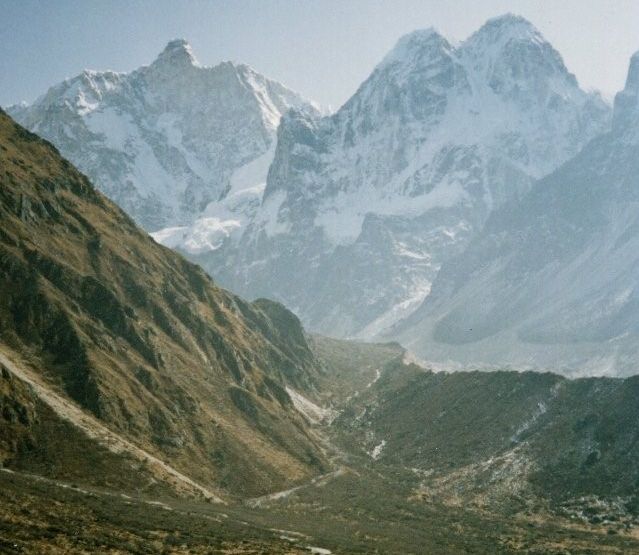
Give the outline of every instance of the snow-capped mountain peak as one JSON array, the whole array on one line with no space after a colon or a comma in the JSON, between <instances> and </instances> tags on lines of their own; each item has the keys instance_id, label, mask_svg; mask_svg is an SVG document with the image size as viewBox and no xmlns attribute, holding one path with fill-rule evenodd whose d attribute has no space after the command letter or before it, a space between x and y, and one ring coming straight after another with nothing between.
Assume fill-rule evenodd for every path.
<instances>
[{"instance_id":1,"label":"snow-capped mountain peak","mask_svg":"<svg viewBox=\"0 0 639 555\"><path fill-rule=\"evenodd\" d=\"M212 253L199 252L198 261L224 284L250 297L265 296L275 297L296 310L311 329L331 334L370 337L412 311L430 291L430 285L443 261L459 252L481 227L492 210L524 194L535 180L575 155L586 142L609 126L609 109L598 97L582 91L553 48L530 23L513 15L492 20L457 47L432 28L403 36L351 98L335 114L322 118L302 113L289 113L281 122L275 154L261 205L242 233L215 243Z\"/></svg>"},{"instance_id":2,"label":"snow-capped mountain peak","mask_svg":"<svg viewBox=\"0 0 639 555\"><path fill-rule=\"evenodd\" d=\"M53 86L43 95L36 100L33 105L45 106L49 109L60 110L66 108L75 112L82 116L87 114L97 108L104 95L118 88L124 74L111 71L100 72L89 69L85 69L78 75ZM30 105L24 102L19 105L10 107L9 110L17 113L28 112Z\"/></svg>"},{"instance_id":3,"label":"snow-capped mountain peak","mask_svg":"<svg viewBox=\"0 0 639 555\"><path fill-rule=\"evenodd\" d=\"M233 189L263 186L270 161L262 158L268 153L272 156L276 130L282 115L290 108L314 110L301 96L245 65L226 62L210 67L199 65L187 40L177 39L171 41L151 64L128 73L88 71L54 86L30 106L15 106L8 109L16 120L53 142L66 157L92 178L93 182L148 230L185 226L201 215L207 206L225 196ZM241 170L248 165L252 171Z\"/></svg>"},{"instance_id":4,"label":"snow-capped mountain peak","mask_svg":"<svg viewBox=\"0 0 639 555\"><path fill-rule=\"evenodd\" d=\"M545 43L547 42L535 26L529 21L521 16L510 13L488 19L481 28L471 35L467 42L476 43L488 43L497 44L502 47L512 40L527 40L540 43Z\"/></svg>"},{"instance_id":5,"label":"snow-capped mountain peak","mask_svg":"<svg viewBox=\"0 0 639 555\"><path fill-rule=\"evenodd\" d=\"M538 102L544 103L556 95L560 101L570 98L577 101L587 96L579 88L575 76L567 70L561 56L534 26L524 18L509 14L489 21L463 43L459 51L466 61L490 88L494 93L512 102L527 104Z\"/></svg>"},{"instance_id":6,"label":"snow-capped mountain peak","mask_svg":"<svg viewBox=\"0 0 639 555\"><path fill-rule=\"evenodd\" d=\"M196 59L191 46L185 39L175 39L168 42L166 46L153 63L152 66L159 67L159 66L172 67L197 66L199 65Z\"/></svg>"},{"instance_id":7,"label":"snow-capped mountain peak","mask_svg":"<svg viewBox=\"0 0 639 555\"><path fill-rule=\"evenodd\" d=\"M431 27L430 28L414 31L405 35L399 39L395 46L384 58L378 65L376 69L381 70L390 65L398 63L406 66L413 67L424 64L426 58L434 52L441 50L449 50L452 48L447 39L440 34L435 28Z\"/></svg>"},{"instance_id":8,"label":"snow-capped mountain peak","mask_svg":"<svg viewBox=\"0 0 639 555\"><path fill-rule=\"evenodd\" d=\"M346 135L351 143L351 131L366 135L375 132L372 120L390 117L402 121L436 119L447 101L443 98L448 91L459 86L463 89L467 84L457 59L454 47L434 28L424 30L418 30L401 37L395 46L377 66L369 78L363 83L358 91L336 114L339 119L348 123L349 129Z\"/></svg>"}]
</instances>

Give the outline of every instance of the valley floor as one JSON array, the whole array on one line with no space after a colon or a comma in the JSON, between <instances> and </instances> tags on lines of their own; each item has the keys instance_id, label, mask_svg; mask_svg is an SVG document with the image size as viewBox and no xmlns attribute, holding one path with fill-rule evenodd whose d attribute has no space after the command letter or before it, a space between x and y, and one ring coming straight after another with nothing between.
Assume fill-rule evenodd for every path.
<instances>
[{"instance_id":1,"label":"valley floor","mask_svg":"<svg viewBox=\"0 0 639 555\"><path fill-rule=\"evenodd\" d=\"M135 489L122 482L99 479L107 470L87 467L69 475L52 475L25 459L9 468L0 468L0 553L211 554L386 554L529 553L540 554L639 553L639 519L628 501L604 505L598 497L571 496L573 505L552 501L548 488L536 491L525 466L519 465L518 453L535 444L535 435L520 441L532 429L542 440L558 421L551 405L538 404L535 391L556 398L562 389L572 389L554 375L503 373L434 374L406 362L405 351L395 344L371 346L314 337L314 349L325 363L324 373L319 375L314 402L301 396L299 411L315 404L330 410L315 410L312 429L323 445L333 469L304 482L255 498L229 498L225 504L201 495L178 495L171 488ZM53 393L31 376L22 375L7 358L3 360L7 369L30 384L31 389L55 409ZM561 401L561 416L572 431L592 428L594 416L584 420L580 412L565 411L566 402ZM502 444L482 443L477 449L468 447L485 432L491 440L515 425L518 433ZM66 419L89 437L87 415ZM616 395L610 402L635 406L619 400L622 382L611 382L607 388ZM494 416L488 400L496 395L502 402ZM595 382L599 398L605 399L605 382ZM438 403L450 408L452 398L460 402L454 411L439 410ZM508 397L520 391L531 407ZM114 458L114 472L130 463ZM407 395L419 395L407 405ZM583 394L573 405L583 406ZM83 443L75 443L75 449L84 450ZM478 414L487 420L478 426ZM577 384L580 391L590 383Z\"/></svg>"},{"instance_id":2,"label":"valley floor","mask_svg":"<svg viewBox=\"0 0 639 555\"><path fill-rule=\"evenodd\" d=\"M305 489L296 499L256 509L240 505L225 507L205 502L171 498L153 499L57 482L29 475L2 471L0 475L0 553L52 553L216 554L385 553L389 554L454 553L639 553L639 539L629 535L609 534L607 528L591 529L577 525L568 525L539 517L529 520L501 518L435 504L424 504L407 501L389 474L349 472L330 484Z\"/></svg>"}]
</instances>

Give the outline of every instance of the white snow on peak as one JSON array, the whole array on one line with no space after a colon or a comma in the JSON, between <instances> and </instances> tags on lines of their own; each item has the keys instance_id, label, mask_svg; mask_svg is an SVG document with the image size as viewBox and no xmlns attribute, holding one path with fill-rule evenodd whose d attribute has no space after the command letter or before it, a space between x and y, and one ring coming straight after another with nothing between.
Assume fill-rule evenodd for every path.
<instances>
[{"instance_id":1,"label":"white snow on peak","mask_svg":"<svg viewBox=\"0 0 639 555\"><path fill-rule=\"evenodd\" d=\"M200 66L196 59L191 46L185 39L175 39L168 42L166 46L153 63L152 65L181 65Z\"/></svg>"},{"instance_id":2,"label":"white snow on peak","mask_svg":"<svg viewBox=\"0 0 639 555\"><path fill-rule=\"evenodd\" d=\"M156 231L168 227L173 230L156 236L177 240L175 229L188 226L200 217L205 218L190 230L180 230L185 241L182 247L193 252L219 247L221 241L235 233L249 215L242 208L252 211L259 202L273 150L280 118L290 107L314 111L308 102L276 81L269 80L246 65L224 62L212 67L199 66L189 43L182 38L169 42L154 62L129 73L86 71L53 87L31 105L10 108L9 112L20 123L51 141L105 193L147 230ZM210 206L222 198L226 203L217 208Z\"/></svg>"},{"instance_id":3,"label":"white snow on peak","mask_svg":"<svg viewBox=\"0 0 639 555\"><path fill-rule=\"evenodd\" d=\"M509 13L503 15L488 19L483 26L469 37L468 42L483 40L489 40L503 43L512 40L529 40L541 43L546 43L546 41L534 25L524 17Z\"/></svg>"},{"instance_id":4,"label":"white snow on peak","mask_svg":"<svg viewBox=\"0 0 639 555\"><path fill-rule=\"evenodd\" d=\"M596 96L581 90L556 51L530 23L511 15L492 20L461 44L453 45L432 28L404 36L339 111L325 118L290 112L280 121L279 140L261 204L237 241L228 243L210 258L210 271L245 295L267 294L297 309L307 327L330 334L370 338L412 313L430 293L430 286L446 259L461 252L487 220L492 210L525 194L535 180L549 173L574 155L609 125L609 108ZM303 274L307 279L292 279Z\"/></svg>"},{"instance_id":5,"label":"white snow on peak","mask_svg":"<svg viewBox=\"0 0 639 555\"><path fill-rule=\"evenodd\" d=\"M423 55L424 51L430 48L445 48L450 46L447 40L434 28L431 27L426 29L416 30L401 37L393 48L383 59L378 65L376 69L382 69L387 66L396 63L407 64L405 63L415 62L418 56Z\"/></svg>"},{"instance_id":6,"label":"white snow on peak","mask_svg":"<svg viewBox=\"0 0 639 555\"><path fill-rule=\"evenodd\" d=\"M385 95L390 86L385 80L391 79L393 87L408 90L404 94L423 94L426 103L430 91L441 109L419 126L408 114L396 117L386 113L378 114L388 119L378 124L379 132L370 131L347 150L335 147L335 164L336 180L357 181L357 185L340 188L322 204L314 223L323 228L328 238L336 245L351 244L359 235L364 218L370 213L389 216L413 216L439 207L446 208L466 202L469 196L462 186L468 176L454 174L423 195L398 195L408 179L422 168L427 168L437 154L450 145L478 146L483 150L507 151L513 149L510 162L522 172L534 178L542 177L578 150L571 135L580 118L578 113L586 103L599 101L602 112L607 109L600 98L580 90L574 78L565 68L559 55L526 19L509 14L489 21L458 48L454 48L434 29L413 32L402 38L356 95L340 111L350 127L371 127L372 114L383 109L391 100ZM529 41L536 49L514 54L504 46L512 39ZM400 151L407 162L393 175L387 175L394 151ZM549 153L546 138L553 135L565 143ZM545 107L550 100L566 104L564 114ZM362 165L353 176L347 174L346 164ZM309 129L323 128L321 122L310 120ZM411 92L418 84L423 91ZM536 73L528 76L530 65ZM496 199L487 196L489 204ZM390 77L384 70L392 70ZM369 159L367 169L363 161ZM396 98L403 98L398 91Z\"/></svg>"}]
</instances>

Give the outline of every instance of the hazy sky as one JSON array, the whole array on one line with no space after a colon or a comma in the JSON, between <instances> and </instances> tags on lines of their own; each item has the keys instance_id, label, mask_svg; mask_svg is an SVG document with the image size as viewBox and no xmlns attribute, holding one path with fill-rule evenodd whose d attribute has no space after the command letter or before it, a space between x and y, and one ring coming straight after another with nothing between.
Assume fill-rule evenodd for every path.
<instances>
[{"instance_id":1,"label":"hazy sky","mask_svg":"<svg viewBox=\"0 0 639 555\"><path fill-rule=\"evenodd\" d=\"M145 1L123 0L0 0L0 106L24 100L31 101L53 84L78 73L84 68L126 71L151 62L171 38L186 38L192 45L196 56L202 64L213 65L224 59L242 62L323 104L337 107L349 97L401 35L418 28L433 26L450 39L463 40L489 17L511 12L527 17L561 53L568 67L586 88L597 88L610 97L623 86L630 56L639 49L639 0L385 0L313 0Z\"/></svg>"}]
</instances>

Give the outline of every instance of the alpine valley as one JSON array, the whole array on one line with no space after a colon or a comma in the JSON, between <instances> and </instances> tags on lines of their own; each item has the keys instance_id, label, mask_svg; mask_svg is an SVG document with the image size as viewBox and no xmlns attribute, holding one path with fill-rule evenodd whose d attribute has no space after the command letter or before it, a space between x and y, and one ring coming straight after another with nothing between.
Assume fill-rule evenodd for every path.
<instances>
[{"instance_id":1,"label":"alpine valley","mask_svg":"<svg viewBox=\"0 0 639 555\"><path fill-rule=\"evenodd\" d=\"M357 343L307 334L293 314L274 301L247 302L220 288L199 268L154 241L43 139L29 132L0 112L0 397L0 546L5 553L339 554L344 553L557 553L557 546L571 553L639 553L636 455L639 411L637 378L569 380L554 374L506 372L433 372L412 363L409 354L398 344Z\"/></svg>"},{"instance_id":2,"label":"alpine valley","mask_svg":"<svg viewBox=\"0 0 639 555\"><path fill-rule=\"evenodd\" d=\"M462 43L454 44L432 29L405 35L343 107L328 116L299 95L242 64L199 65L185 40L173 40L153 63L129 73L87 71L54 87L32 104L0 109L0 552L10 554L316 554L639 554L639 352L638 267L639 53L632 58L626 85L610 108L598 94L582 90L558 53L527 20L510 14L490 20Z\"/></svg>"}]
</instances>

